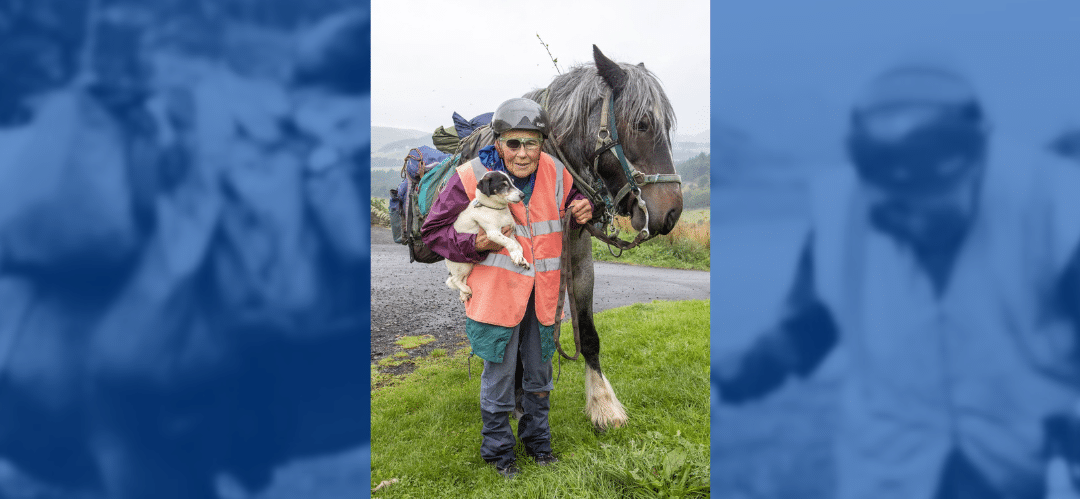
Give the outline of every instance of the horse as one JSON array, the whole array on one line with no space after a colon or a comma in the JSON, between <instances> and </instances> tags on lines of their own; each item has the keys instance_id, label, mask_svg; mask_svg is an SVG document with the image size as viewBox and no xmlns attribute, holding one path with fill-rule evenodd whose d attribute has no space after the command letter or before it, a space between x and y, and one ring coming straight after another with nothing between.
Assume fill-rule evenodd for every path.
<instances>
[{"instance_id":1,"label":"horse","mask_svg":"<svg viewBox=\"0 0 1080 499\"><path fill-rule=\"evenodd\" d=\"M529 92L523 96L541 104L548 115L551 139L545 142L543 151L561 160L574 176L575 186L593 200L595 220L604 225L610 224L614 215L630 216L631 228L639 232L635 243L672 231L681 215L683 204L680 182L672 161L670 132L675 124L674 112L658 78L641 63L636 65L611 61L594 44L593 51L594 64L579 65L554 78L547 87ZM627 416L600 364L600 342L593 318L592 302L594 286L592 236L605 237L600 232L582 229L569 232L564 255L569 255L573 278L569 286L573 300L571 304L580 335L579 351L585 359L586 409L592 424L599 429L621 427L627 420ZM475 157L480 148L495 143L489 128L482 128L463 141L461 146L462 162ZM519 394L521 378L519 366L518 377Z\"/></svg>"}]
</instances>

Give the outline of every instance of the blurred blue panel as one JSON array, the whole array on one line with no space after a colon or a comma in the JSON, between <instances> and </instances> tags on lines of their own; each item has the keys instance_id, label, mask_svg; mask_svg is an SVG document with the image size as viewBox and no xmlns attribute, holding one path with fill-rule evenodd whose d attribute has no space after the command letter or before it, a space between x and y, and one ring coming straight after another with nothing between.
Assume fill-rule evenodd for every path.
<instances>
[{"instance_id":1,"label":"blurred blue panel","mask_svg":"<svg viewBox=\"0 0 1080 499\"><path fill-rule=\"evenodd\" d=\"M826 5L795 2L715 4L712 16L712 142L717 148L713 179L712 475L715 497L901 499L1080 497L1063 464L1080 464L1080 200L1076 137L1080 114L1080 66L1068 63L1080 38L1073 22L1080 10L1073 2L873 2L837 1Z\"/></svg>"},{"instance_id":2,"label":"blurred blue panel","mask_svg":"<svg viewBox=\"0 0 1080 499\"><path fill-rule=\"evenodd\" d=\"M211 498L249 493L264 497L339 498L365 496L369 488L369 300L370 4L358 0L180 2L171 0L0 0L0 235L0 465L11 470L0 477L0 496L19 486L45 494L104 492L109 498Z\"/></svg>"}]
</instances>

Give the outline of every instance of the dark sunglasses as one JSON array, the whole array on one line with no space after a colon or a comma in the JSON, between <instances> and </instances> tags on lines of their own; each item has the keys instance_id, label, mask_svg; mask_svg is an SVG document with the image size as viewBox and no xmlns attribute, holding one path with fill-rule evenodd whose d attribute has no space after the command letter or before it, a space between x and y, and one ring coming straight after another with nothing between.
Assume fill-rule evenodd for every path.
<instances>
[{"instance_id":1,"label":"dark sunglasses","mask_svg":"<svg viewBox=\"0 0 1080 499\"><path fill-rule=\"evenodd\" d=\"M530 138L528 139L499 139L503 144L506 147L512 150L516 150L524 145L525 149L528 151L535 151L541 147L542 141L534 138Z\"/></svg>"}]
</instances>

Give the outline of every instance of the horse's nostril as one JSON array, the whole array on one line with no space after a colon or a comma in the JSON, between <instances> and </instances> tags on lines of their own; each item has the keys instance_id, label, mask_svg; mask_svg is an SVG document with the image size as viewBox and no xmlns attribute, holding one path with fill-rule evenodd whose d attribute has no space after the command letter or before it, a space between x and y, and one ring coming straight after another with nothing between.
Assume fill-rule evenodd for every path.
<instances>
[{"instance_id":1,"label":"horse's nostril","mask_svg":"<svg viewBox=\"0 0 1080 499\"><path fill-rule=\"evenodd\" d=\"M665 217L663 225L661 229L661 234L666 234L671 232L674 228L677 222L680 215L680 210L674 210L669 211Z\"/></svg>"}]
</instances>

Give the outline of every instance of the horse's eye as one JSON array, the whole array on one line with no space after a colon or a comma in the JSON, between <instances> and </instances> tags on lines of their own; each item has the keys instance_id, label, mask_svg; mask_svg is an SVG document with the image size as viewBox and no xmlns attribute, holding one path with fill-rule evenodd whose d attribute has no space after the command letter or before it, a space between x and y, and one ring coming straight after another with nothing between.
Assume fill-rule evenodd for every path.
<instances>
[{"instance_id":1,"label":"horse's eye","mask_svg":"<svg viewBox=\"0 0 1080 499\"><path fill-rule=\"evenodd\" d=\"M643 119L637 123L635 127L636 131L641 132L647 132L649 129L650 125L648 121L648 120Z\"/></svg>"}]
</instances>

